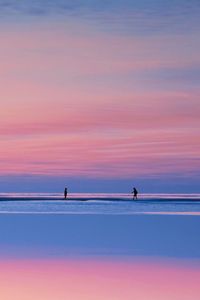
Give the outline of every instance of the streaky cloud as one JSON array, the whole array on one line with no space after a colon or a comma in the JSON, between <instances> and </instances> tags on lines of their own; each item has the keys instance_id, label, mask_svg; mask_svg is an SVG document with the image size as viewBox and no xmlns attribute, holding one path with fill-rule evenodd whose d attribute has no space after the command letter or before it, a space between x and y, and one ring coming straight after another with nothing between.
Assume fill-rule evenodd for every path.
<instances>
[{"instance_id":1,"label":"streaky cloud","mask_svg":"<svg viewBox=\"0 0 200 300\"><path fill-rule=\"evenodd\" d=\"M66 19L70 17L91 23L101 30L112 31L123 34L142 34L147 35L154 33L166 32L170 33L178 31L179 32L184 32L193 30L198 31L200 24L199 18L200 8L199 2L194 0L189 2L185 0L166 1L158 0L154 1L150 0L135 1L125 0L107 1L97 0L93 1L89 0L84 1L80 0L60 0L56 1L50 0L38 1L18 1L14 0L6 1L0 0L0 10L1 22L7 19L14 18L16 22L21 22L21 17L30 18L34 17L44 19L47 17L62 18Z\"/></svg>"}]
</instances>

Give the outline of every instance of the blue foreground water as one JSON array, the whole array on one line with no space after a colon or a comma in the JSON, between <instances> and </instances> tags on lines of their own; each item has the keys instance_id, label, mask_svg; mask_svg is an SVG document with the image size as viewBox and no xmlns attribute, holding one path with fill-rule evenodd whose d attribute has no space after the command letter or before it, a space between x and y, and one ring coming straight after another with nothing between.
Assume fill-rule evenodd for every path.
<instances>
[{"instance_id":1,"label":"blue foreground water","mask_svg":"<svg viewBox=\"0 0 200 300\"><path fill-rule=\"evenodd\" d=\"M139 257L151 259L175 259L187 261L200 265L200 195L141 195L137 201L132 200L131 195L121 194L77 194L69 195L69 199L64 200L62 194L0 194L0 258L42 258L101 257L128 259L135 259Z\"/></svg>"}]
</instances>

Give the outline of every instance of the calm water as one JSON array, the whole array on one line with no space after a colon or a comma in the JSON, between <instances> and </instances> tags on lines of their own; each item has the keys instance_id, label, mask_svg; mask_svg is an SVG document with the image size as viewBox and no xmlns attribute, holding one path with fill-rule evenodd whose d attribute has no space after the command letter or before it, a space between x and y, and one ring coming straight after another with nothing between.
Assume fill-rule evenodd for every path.
<instances>
[{"instance_id":1,"label":"calm water","mask_svg":"<svg viewBox=\"0 0 200 300\"><path fill-rule=\"evenodd\" d=\"M130 194L70 194L68 200L63 200L63 195L58 193L26 193L22 194L6 193L0 193L0 213L28 213L57 214L118 214L116 215L126 214L130 215L135 214L173 214L200 215L200 194L142 194L137 201L133 201Z\"/></svg>"},{"instance_id":2,"label":"calm water","mask_svg":"<svg viewBox=\"0 0 200 300\"><path fill-rule=\"evenodd\" d=\"M200 223L200 195L140 195L139 201L133 201L130 194L69 194L69 200L63 200L63 194L0 194L0 258L33 259L31 258L65 259L81 257L107 257L112 260L114 256L121 259L135 259L139 257L159 259L166 259L170 258L187 261L195 261L195 265L199 265L200 259L200 237L199 233Z\"/></svg>"}]
</instances>

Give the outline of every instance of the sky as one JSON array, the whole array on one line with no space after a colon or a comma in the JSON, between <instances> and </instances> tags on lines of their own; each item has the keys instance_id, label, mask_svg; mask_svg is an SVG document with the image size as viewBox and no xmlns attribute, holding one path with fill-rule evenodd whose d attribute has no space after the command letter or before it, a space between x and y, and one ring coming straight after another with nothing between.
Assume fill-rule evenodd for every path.
<instances>
[{"instance_id":1,"label":"sky","mask_svg":"<svg viewBox=\"0 0 200 300\"><path fill-rule=\"evenodd\" d=\"M155 0L125 0L105 1L101 0L15 1L0 1L0 192L28 191L33 192L42 191L61 192L66 184L71 192L130 192L134 184L143 192L200 192L199 180L200 174L200 138L199 133L200 121L199 117L200 109L200 56L199 20L200 6L199 1L171 0L167 1Z\"/></svg>"}]
</instances>

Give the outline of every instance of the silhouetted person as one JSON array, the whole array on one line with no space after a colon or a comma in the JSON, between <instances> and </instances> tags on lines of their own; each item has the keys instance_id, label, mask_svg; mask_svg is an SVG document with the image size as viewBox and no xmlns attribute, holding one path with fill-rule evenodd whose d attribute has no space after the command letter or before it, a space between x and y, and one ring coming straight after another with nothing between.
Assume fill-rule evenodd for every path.
<instances>
[{"instance_id":1,"label":"silhouetted person","mask_svg":"<svg viewBox=\"0 0 200 300\"><path fill-rule=\"evenodd\" d=\"M133 199L136 200L137 198L138 192L136 188L134 187L132 192L133 194Z\"/></svg>"},{"instance_id":2,"label":"silhouetted person","mask_svg":"<svg viewBox=\"0 0 200 300\"><path fill-rule=\"evenodd\" d=\"M64 196L65 200L67 198L67 194L68 192L66 187L64 190Z\"/></svg>"}]
</instances>

